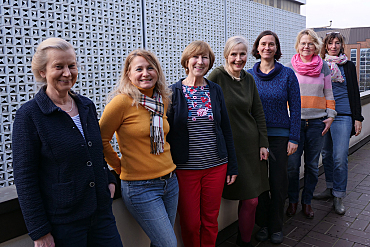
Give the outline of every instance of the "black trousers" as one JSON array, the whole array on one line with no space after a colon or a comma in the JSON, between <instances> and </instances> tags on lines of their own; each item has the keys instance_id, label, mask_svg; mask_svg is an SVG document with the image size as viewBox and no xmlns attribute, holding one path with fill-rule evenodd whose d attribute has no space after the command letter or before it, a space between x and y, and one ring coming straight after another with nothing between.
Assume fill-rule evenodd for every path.
<instances>
[{"instance_id":1,"label":"black trousers","mask_svg":"<svg viewBox=\"0 0 370 247\"><path fill-rule=\"evenodd\" d=\"M256 223L261 227L268 227L270 233L274 233L282 231L284 212L284 207L288 189L288 181L287 166L288 160L287 151L287 147L289 139L288 137L271 136L272 137L268 137L270 153L268 165L269 167L269 175L270 191L263 192L258 198L258 204L256 212Z\"/></svg>"}]
</instances>

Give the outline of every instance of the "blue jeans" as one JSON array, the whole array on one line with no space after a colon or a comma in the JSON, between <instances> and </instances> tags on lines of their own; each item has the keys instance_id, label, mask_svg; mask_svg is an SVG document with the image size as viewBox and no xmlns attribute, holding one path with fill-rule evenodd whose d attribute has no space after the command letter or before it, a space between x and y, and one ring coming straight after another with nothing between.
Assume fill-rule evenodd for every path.
<instances>
[{"instance_id":1,"label":"blue jeans","mask_svg":"<svg viewBox=\"0 0 370 247\"><path fill-rule=\"evenodd\" d=\"M301 157L304 150L304 187L302 194L301 203L310 205L313 196L313 192L318 181L318 166L320 154L323 144L323 140L322 132L326 125L323 122L324 118L317 119L301 120L301 124L300 141L298 145L297 151L288 158L288 175L289 183L288 194L290 203L297 203L299 199L299 175L301 163Z\"/></svg>"},{"instance_id":2,"label":"blue jeans","mask_svg":"<svg viewBox=\"0 0 370 247\"><path fill-rule=\"evenodd\" d=\"M52 225L52 231L51 233L54 239L55 243L57 247L104 247L108 246L115 247L122 247L121 239L116 226L116 222L110 205L107 209L103 210L97 211L91 216L87 218L75 221L71 223L66 224Z\"/></svg>"},{"instance_id":3,"label":"blue jeans","mask_svg":"<svg viewBox=\"0 0 370 247\"><path fill-rule=\"evenodd\" d=\"M122 198L128 210L136 220L151 240L151 246L160 247L177 247L177 239L173 228L175 221L177 210L179 188L176 173L173 177L165 180L155 179L148 180L130 181L121 180L121 186Z\"/></svg>"},{"instance_id":4,"label":"blue jeans","mask_svg":"<svg viewBox=\"0 0 370 247\"><path fill-rule=\"evenodd\" d=\"M334 120L328 133L324 137L324 143L322 151L323 163L325 172L325 176L327 188L333 188L333 195L336 197L344 198L346 194L346 190L348 174L348 154L349 144L352 127L352 118L349 116L336 116L335 120Z\"/></svg>"}]
</instances>

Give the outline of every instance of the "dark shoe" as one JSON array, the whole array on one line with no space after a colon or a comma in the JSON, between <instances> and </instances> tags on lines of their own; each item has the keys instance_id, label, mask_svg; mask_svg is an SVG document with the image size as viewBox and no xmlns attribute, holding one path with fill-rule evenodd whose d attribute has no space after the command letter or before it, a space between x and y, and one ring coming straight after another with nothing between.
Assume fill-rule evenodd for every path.
<instances>
[{"instance_id":1,"label":"dark shoe","mask_svg":"<svg viewBox=\"0 0 370 247\"><path fill-rule=\"evenodd\" d=\"M278 244L282 243L284 239L284 237L282 231L274 233L273 233L270 238L271 243Z\"/></svg>"},{"instance_id":2,"label":"dark shoe","mask_svg":"<svg viewBox=\"0 0 370 247\"><path fill-rule=\"evenodd\" d=\"M340 215L344 215L346 211L345 207L343 203L343 199L338 197L334 197L333 204L335 212L336 213Z\"/></svg>"},{"instance_id":3,"label":"dark shoe","mask_svg":"<svg viewBox=\"0 0 370 247\"><path fill-rule=\"evenodd\" d=\"M289 217L290 217L294 216L297 210L297 207L298 203L289 203L289 205L286 211L286 215Z\"/></svg>"},{"instance_id":4,"label":"dark shoe","mask_svg":"<svg viewBox=\"0 0 370 247\"><path fill-rule=\"evenodd\" d=\"M244 247L255 247L249 242L245 242L241 241L241 242L242 243L237 246Z\"/></svg>"},{"instance_id":5,"label":"dark shoe","mask_svg":"<svg viewBox=\"0 0 370 247\"><path fill-rule=\"evenodd\" d=\"M320 193L314 193L313 195L313 199L317 199L319 200L332 198L333 197L332 193L332 189L327 188L327 189Z\"/></svg>"},{"instance_id":6,"label":"dark shoe","mask_svg":"<svg viewBox=\"0 0 370 247\"><path fill-rule=\"evenodd\" d=\"M307 217L305 218L312 219L314 218L314 211L312 209L311 205L305 204L302 203L302 210L303 214Z\"/></svg>"},{"instance_id":7,"label":"dark shoe","mask_svg":"<svg viewBox=\"0 0 370 247\"><path fill-rule=\"evenodd\" d=\"M255 238L257 241L262 242L267 240L269 235L268 230L268 228L267 227L263 227L256 233Z\"/></svg>"}]
</instances>

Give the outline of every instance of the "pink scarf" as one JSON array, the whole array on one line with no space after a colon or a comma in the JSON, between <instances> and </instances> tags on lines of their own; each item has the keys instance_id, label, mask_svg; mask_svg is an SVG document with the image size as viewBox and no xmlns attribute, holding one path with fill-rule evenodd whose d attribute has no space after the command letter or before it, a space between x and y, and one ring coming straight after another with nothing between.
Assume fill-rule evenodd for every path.
<instances>
[{"instance_id":1,"label":"pink scarf","mask_svg":"<svg viewBox=\"0 0 370 247\"><path fill-rule=\"evenodd\" d=\"M342 83L344 80L344 79L338 66L339 65L337 64L342 65L346 63L348 59L345 54L341 54L340 56L331 56L327 54L326 53L325 60L329 65L331 72L331 78L332 82L338 82Z\"/></svg>"},{"instance_id":2,"label":"pink scarf","mask_svg":"<svg viewBox=\"0 0 370 247\"><path fill-rule=\"evenodd\" d=\"M320 75L323 64L323 62L321 58L317 55L313 55L311 62L305 63L302 61L299 54L296 54L292 57L291 62L296 72L301 75L309 76L313 77L317 77Z\"/></svg>"}]
</instances>

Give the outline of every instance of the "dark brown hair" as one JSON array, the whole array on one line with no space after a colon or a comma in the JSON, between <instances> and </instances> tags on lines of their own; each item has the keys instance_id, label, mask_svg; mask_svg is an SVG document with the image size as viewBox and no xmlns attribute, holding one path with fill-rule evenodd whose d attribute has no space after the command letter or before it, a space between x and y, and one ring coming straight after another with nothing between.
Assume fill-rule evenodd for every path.
<instances>
[{"instance_id":1,"label":"dark brown hair","mask_svg":"<svg viewBox=\"0 0 370 247\"><path fill-rule=\"evenodd\" d=\"M338 55L344 54L344 45L345 47L344 38L339 32L329 32L331 33L327 33L327 34L323 41L324 44L321 50L320 55L323 59L325 58L325 54L327 54L327 45L336 38L338 38L338 40L341 44L341 48L339 53Z\"/></svg>"},{"instance_id":2,"label":"dark brown hair","mask_svg":"<svg viewBox=\"0 0 370 247\"><path fill-rule=\"evenodd\" d=\"M255 41L253 45L252 52L251 52L253 56L257 59L260 59L261 57L258 51L259 41L260 43L261 38L268 35L272 35L275 39L275 43L277 47L274 57L277 60L279 60L282 55L280 45L279 39L276 33L273 32L269 30L268 30L261 32Z\"/></svg>"}]
</instances>

